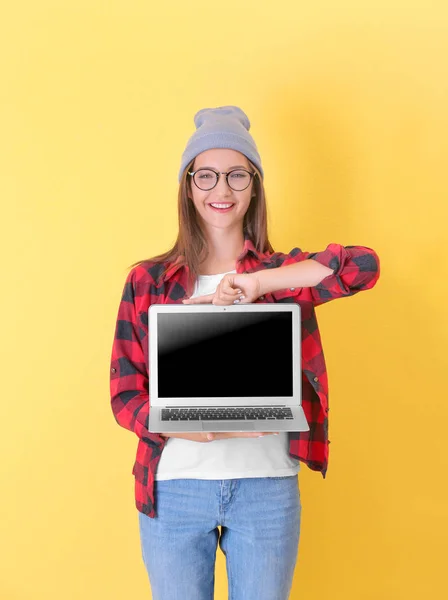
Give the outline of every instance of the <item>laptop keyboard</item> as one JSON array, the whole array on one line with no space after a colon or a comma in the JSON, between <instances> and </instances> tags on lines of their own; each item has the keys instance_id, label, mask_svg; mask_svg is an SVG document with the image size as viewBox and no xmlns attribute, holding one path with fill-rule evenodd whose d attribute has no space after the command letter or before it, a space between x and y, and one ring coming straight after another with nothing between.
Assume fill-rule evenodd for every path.
<instances>
[{"instance_id":1,"label":"laptop keyboard","mask_svg":"<svg viewBox=\"0 0 448 600\"><path fill-rule=\"evenodd\" d=\"M228 420L284 420L293 419L292 410L287 407L234 407L180 408L166 408L161 410L161 417L162 421L171 421Z\"/></svg>"}]
</instances>

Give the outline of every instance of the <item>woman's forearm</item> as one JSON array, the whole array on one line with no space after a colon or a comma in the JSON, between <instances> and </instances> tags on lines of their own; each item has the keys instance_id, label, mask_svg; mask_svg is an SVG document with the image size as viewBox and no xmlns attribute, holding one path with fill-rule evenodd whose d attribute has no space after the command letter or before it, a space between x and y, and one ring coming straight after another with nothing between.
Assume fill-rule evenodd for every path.
<instances>
[{"instance_id":1,"label":"woman's forearm","mask_svg":"<svg viewBox=\"0 0 448 600\"><path fill-rule=\"evenodd\" d=\"M208 441L206 437L206 433L197 432L197 433L190 432L180 433L176 432L170 433L163 432L158 434L165 439L169 438L173 438L186 439L192 441Z\"/></svg>"},{"instance_id":2,"label":"woman's forearm","mask_svg":"<svg viewBox=\"0 0 448 600\"><path fill-rule=\"evenodd\" d=\"M260 295L288 288L293 288L312 287L318 284L325 278L333 273L333 270L312 259L306 259L306 260L290 265L269 269L265 269L252 274L257 277L260 284Z\"/></svg>"}]
</instances>

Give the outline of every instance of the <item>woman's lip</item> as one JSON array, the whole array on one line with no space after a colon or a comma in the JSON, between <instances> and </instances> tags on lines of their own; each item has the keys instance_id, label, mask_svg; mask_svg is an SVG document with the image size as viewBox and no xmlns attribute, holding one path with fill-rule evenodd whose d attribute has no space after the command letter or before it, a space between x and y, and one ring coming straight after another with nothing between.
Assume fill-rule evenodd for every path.
<instances>
[{"instance_id":1,"label":"woman's lip","mask_svg":"<svg viewBox=\"0 0 448 600\"><path fill-rule=\"evenodd\" d=\"M227 208L217 208L213 206L212 207L212 203L209 203L208 206L212 209L219 212L223 213L232 210L235 205L235 203L233 203Z\"/></svg>"}]
</instances>

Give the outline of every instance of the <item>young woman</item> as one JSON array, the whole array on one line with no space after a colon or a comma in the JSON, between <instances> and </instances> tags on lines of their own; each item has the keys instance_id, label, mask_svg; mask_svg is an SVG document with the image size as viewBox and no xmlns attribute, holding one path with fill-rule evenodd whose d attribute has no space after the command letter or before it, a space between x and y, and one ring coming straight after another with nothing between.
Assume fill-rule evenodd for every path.
<instances>
[{"instance_id":1,"label":"young woman","mask_svg":"<svg viewBox=\"0 0 448 600\"><path fill-rule=\"evenodd\" d=\"M187 144L180 163L178 203L179 231L174 247L164 254L133 264L125 282L118 313L111 363L111 405L118 424L136 433L139 440L133 471L143 559L149 577L153 600L212 600L214 591L214 569L218 543L225 556L231 600L287 600L290 592L298 551L301 511L298 477L301 462L325 476L328 464L328 386L326 369L314 307L333 299L350 296L373 287L379 276L379 260L373 249L331 243L321 252L309 253L294 247L289 253L275 252L268 239L266 208L262 165L246 114L236 106L201 109L194 117L196 129ZM209 302L218 305L260 302L298 302L302 312L302 404L311 430L273 435L266 433L154 433L147 430L150 405L148 394L148 309L151 303L183 303ZM237 348L223 367L223 376L236 379L235 368L240 376L257 378L257 373L244 372L244 348ZM269 367L269 354L276 350L267 346L260 349L260 369Z\"/></svg>"}]
</instances>

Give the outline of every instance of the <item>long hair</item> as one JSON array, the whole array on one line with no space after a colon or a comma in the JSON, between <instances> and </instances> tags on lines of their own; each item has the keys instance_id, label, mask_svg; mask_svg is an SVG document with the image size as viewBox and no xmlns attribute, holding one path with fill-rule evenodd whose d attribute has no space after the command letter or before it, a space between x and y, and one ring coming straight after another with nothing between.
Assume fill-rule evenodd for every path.
<instances>
[{"instance_id":1,"label":"long hair","mask_svg":"<svg viewBox=\"0 0 448 600\"><path fill-rule=\"evenodd\" d=\"M207 242L195 207L192 200L188 196L192 184L187 173L193 166L195 158L184 169L179 185L178 196L178 235L173 247L164 253L148 259L144 259L130 265L129 269L148 261L159 263L168 263L160 277L163 277L173 263L181 257L180 263L189 267L189 287L190 291L199 274L199 266L208 255ZM262 253L275 251L268 240L266 195L260 172L250 160L249 162L255 174L253 179L254 193L243 221L243 234L250 239L257 250Z\"/></svg>"}]
</instances>

